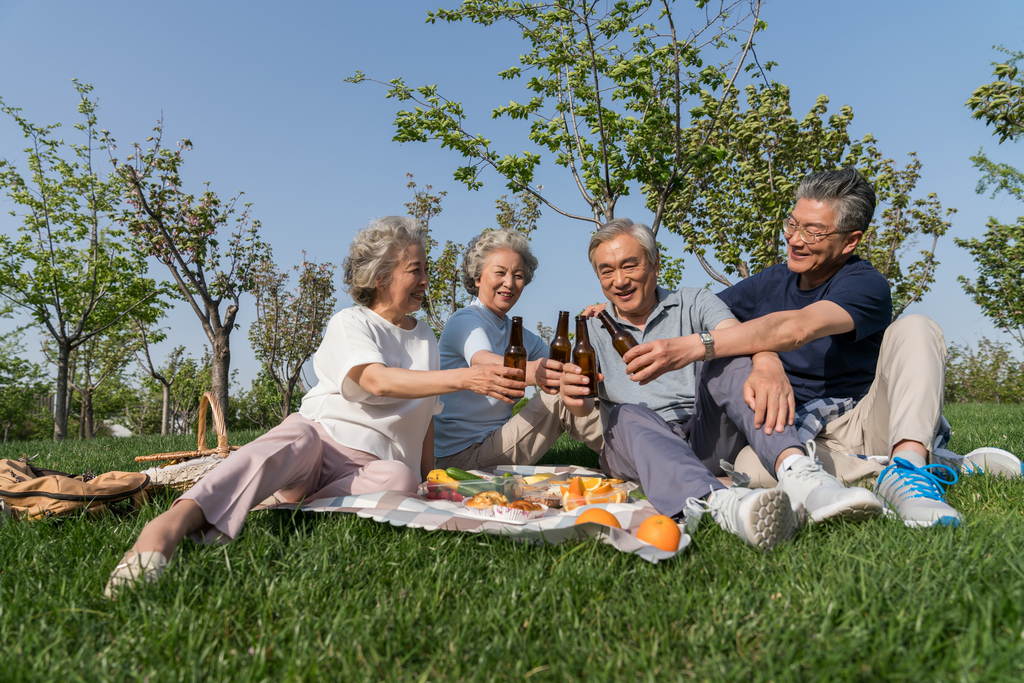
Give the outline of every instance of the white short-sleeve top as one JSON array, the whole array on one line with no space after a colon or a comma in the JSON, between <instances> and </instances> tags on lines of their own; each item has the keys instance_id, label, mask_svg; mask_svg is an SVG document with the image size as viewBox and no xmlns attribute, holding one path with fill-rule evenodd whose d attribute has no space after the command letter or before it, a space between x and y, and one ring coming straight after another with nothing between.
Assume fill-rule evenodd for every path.
<instances>
[{"instance_id":1,"label":"white short-sleeve top","mask_svg":"<svg viewBox=\"0 0 1024 683\"><path fill-rule=\"evenodd\" d=\"M416 399L381 398L367 392L346 376L352 368L377 362L389 367L428 371L440 370L438 346L433 331L420 320L412 330L403 330L364 306L354 306L334 314L329 323L323 340L313 359L314 370L319 382L304 397L300 410L303 416L321 423L333 439L342 445L372 454L384 460L396 460L406 463L414 472L419 473L423 441L433 415L442 411L443 405L438 396Z\"/></svg>"}]
</instances>

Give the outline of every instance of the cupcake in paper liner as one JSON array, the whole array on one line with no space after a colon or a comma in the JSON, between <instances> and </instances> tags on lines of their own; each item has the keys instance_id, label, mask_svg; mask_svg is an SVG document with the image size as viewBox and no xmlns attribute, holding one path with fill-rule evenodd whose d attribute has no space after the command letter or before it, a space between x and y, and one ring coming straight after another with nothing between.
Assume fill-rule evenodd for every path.
<instances>
[{"instance_id":1,"label":"cupcake in paper liner","mask_svg":"<svg viewBox=\"0 0 1024 683\"><path fill-rule=\"evenodd\" d=\"M495 506L503 505L507 505L509 502L503 494L493 491L484 491L464 501L463 505L467 511L480 516L487 517L493 516Z\"/></svg>"},{"instance_id":2,"label":"cupcake in paper liner","mask_svg":"<svg viewBox=\"0 0 1024 683\"><path fill-rule=\"evenodd\" d=\"M495 518L508 521L525 521L542 518L546 514L548 507L542 504L533 503L523 500L510 502L506 505L496 505L493 509Z\"/></svg>"}]
</instances>

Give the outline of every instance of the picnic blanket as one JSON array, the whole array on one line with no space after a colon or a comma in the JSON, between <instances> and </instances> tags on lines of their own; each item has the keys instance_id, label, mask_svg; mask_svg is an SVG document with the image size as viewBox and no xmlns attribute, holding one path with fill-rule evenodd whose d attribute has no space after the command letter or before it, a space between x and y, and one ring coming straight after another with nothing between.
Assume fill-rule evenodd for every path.
<instances>
[{"instance_id":1,"label":"picnic blanket","mask_svg":"<svg viewBox=\"0 0 1024 683\"><path fill-rule=\"evenodd\" d=\"M384 492L316 500L299 505L275 505L273 509L296 509L310 512L355 514L360 517L401 527L486 534L507 537L514 541L536 544L557 544L572 539L582 540L589 537L599 537L602 542L624 552L634 554L652 563L669 559L684 551L691 541L690 536L684 532L676 552L663 551L633 536L642 521L658 512L645 500L631 498L629 503L590 505L567 512L553 510L542 519L526 522L511 522L474 516L457 503L444 500L427 500L415 495L397 492ZM480 472L495 474L509 472L525 476L541 473L550 473L561 476L603 476L598 471L576 466L504 466ZM592 523L574 524L578 514L592 507L601 507L614 515L622 526L621 530Z\"/></svg>"}]
</instances>

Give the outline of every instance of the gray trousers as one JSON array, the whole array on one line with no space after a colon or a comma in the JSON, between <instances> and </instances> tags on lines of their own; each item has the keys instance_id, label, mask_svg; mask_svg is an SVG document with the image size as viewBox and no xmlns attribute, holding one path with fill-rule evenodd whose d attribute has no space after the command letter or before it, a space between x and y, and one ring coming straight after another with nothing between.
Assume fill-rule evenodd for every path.
<instances>
[{"instance_id":1,"label":"gray trousers","mask_svg":"<svg viewBox=\"0 0 1024 683\"><path fill-rule=\"evenodd\" d=\"M786 448L802 447L795 428L788 426L783 432L766 435L763 428L754 429L754 411L743 401L743 385L752 370L751 357L719 358L696 366L697 388L694 412L691 419L683 423L669 423L651 409L633 404L620 404L613 409L605 429L605 443L600 460L602 469L608 476L640 482L648 499L661 514L676 516L682 512L688 497L704 498L713 490L724 488L716 477L725 475L719 461L734 463L739 451L749 444L767 470L774 473L777 458Z\"/></svg>"}]
</instances>

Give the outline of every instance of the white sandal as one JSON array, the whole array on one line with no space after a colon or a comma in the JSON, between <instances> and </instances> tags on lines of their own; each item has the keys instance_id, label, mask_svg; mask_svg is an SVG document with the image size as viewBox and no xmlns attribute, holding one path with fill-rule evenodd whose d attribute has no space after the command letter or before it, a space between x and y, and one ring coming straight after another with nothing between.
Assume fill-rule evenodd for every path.
<instances>
[{"instance_id":1,"label":"white sandal","mask_svg":"<svg viewBox=\"0 0 1024 683\"><path fill-rule=\"evenodd\" d=\"M168 567L168 560L162 553L155 551L138 552L128 551L112 572L104 591L105 596L112 600L116 600L119 592L123 589L130 589L141 583L156 584ZM132 557L128 555L133 552Z\"/></svg>"}]
</instances>

